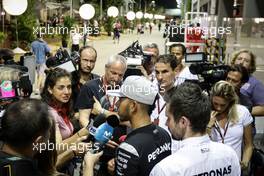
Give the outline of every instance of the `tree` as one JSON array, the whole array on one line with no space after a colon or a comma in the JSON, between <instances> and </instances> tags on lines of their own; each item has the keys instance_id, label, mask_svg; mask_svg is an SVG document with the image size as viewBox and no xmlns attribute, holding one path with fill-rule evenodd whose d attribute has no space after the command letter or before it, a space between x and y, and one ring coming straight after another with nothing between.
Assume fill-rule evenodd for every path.
<instances>
[{"instance_id":1,"label":"tree","mask_svg":"<svg viewBox=\"0 0 264 176\"><path fill-rule=\"evenodd\" d=\"M17 21L18 39L18 40L27 44L33 41L35 37L34 35L33 28L37 24L36 21L36 16L34 8L35 6L35 0L28 0L28 6L26 11L21 15L17 17L12 17L11 29L9 30L13 33L11 33L12 40L16 40L16 19Z\"/></svg>"},{"instance_id":2,"label":"tree","mask_svg":"<svg viewBox=\"0 0 264 176\"><path fill-rule=\"evenodd\" d=\"M66 16L64 19L64 28L67 28L68 29L67 32L63 31L60 31L61 35L62 42L65 41L67 41L68 38L72 27L74 24L74 20L75 22L74 18L69 17L71 16ZM64 30L63 27L62 30Z\"/></svg>"}]
</instances>

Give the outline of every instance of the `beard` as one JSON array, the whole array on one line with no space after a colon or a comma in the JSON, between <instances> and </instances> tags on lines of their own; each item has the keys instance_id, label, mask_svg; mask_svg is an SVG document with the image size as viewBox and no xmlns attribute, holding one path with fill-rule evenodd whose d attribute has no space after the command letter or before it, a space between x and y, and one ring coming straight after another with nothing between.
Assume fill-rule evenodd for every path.
<instances>
[{"instance_id":1,"label":"beard","mask_svg":"<svg viewBox=\"0 0 264 176\"><path fill-rule=\"evenodd\" d=\"M179 140L183 140L184 138L184 134L185 136L186 129L184 129L178 128L176 133L176 131L172 132L174 131L169 128L170 134L171 132L172 139L179 141ZM175 127L174 127L175 129L177 128Z\"/></svg>"}]
</instances>

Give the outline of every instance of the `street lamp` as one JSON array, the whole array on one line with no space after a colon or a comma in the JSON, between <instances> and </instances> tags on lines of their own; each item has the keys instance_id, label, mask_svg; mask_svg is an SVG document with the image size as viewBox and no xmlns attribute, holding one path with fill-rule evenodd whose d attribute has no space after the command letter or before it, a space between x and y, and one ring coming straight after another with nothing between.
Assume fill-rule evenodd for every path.
<instances>
[{"instance_id":1,"label":"street lamp","mask_svg":"<svg viewBox=\"0 0 264 176\"><path fill-rule=\"evenodd\" d=\"M118 16L119 12L118 8L114 6L110 6L112 7L109 7L107 11L107 15L110 17L114 17L114 18Z\"/></svg>"},{"instance_id":2,"label":"street lamp","mask_svg":"<svg viewBox=\"0 0 264 176\"><path fill-rule=\"evenodd\" d=\"M139 12L136 12L136 17L137 19L141 19L143 17L143 13L141 11L137 11Z\"/></svg>"},{"instance_id":3,"label":"street lamp","mask_svg":"<svg viewBox=\"0 0 264 176\"><path fill-rule=\"evenodd\" d=\"M145 13L144 16L145 19L149 18L149 14L147 13Z\"/></svg>"},{"instance_id":4,"label":"street lamp","mask_svg":"<svg viewBox=\"0 0 264 176\"><path fill-rule=\"evenodd\" d=\"M2 22L2 31L4 34L4 27L5 15L5 11L3 11L1 12Z\"/></svg>"},{"instance_id":5,"label":"street lamp","mask_svg":"<svg viewBox=\"0 0 264 176\"><path fill-rule=\"evenodd\" d=\"M3 0L3 7L5 11L9 14L14 16L18 16L22 14L26 11L28 4L27 0ZM16 43L17 47L13 50L17 51L21 51L21 53L25 53L25 51L24 51L18 47L19 45L18 38L17 21L17 17L16 20Z\"/></svg>"},{"instance_id":6,"label":"street lamp","mask_svg":"<svg viewBox=\"0 0 264 176\"><path fill-rule=\"evenodd\" d=\"M151 4L151 5L154 10L155 6L155 1L152 1Z\"/></svg>"},{"instance_id":7,"label":"street lamp","mask_svg":"<svg viewBox=\"0 0 264 176\"><path fill-rule=\"evenodd\" d=\"M152 19L153 18L153 14L149 14L148 17L150 19Z\"/></svg>"},{"instance_id":8,"label":"street lamp","mask_svg":"<svg viewBox=\"0 0 264 176\"><path fill-rule=\"evenodd\" d=\"M89 29L87 32L87 28L86 26L90 27L89 26L89 20L93 18L95 14L95 10L93 6L90 4L84 4L80 7L79 12L79 13L82 19L84 19L84 33L83 46L87 45L86 44L86 38L89 31ZM87 25L86 23L87 21Z\"/></svg>"},{"instance_id":9,"label":"street lamp","mask_svg":"<svg viewBox=\"0 0 264 176\"><path fill-rule=\"evenodd\" d=\"M135 19L136 15L133 11L129 11L126 16L127 16L127 19L131 21Z\"/></svg>"}]
</instances>

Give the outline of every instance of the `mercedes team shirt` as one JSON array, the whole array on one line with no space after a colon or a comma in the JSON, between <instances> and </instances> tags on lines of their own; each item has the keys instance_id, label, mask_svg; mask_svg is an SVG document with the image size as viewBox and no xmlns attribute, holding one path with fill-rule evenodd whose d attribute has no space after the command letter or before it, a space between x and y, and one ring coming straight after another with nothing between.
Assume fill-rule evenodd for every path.
<instances>
[{"instance_id":1,"label":"mercedes team shirt","mask_svg":"<svg viewBox=\"0 0 264 176\"><path fill-rule=\"evenodd\" d=\"M218 175L227 176L240 176L240 167L239 160L237 156L235 151L230 147L224 144L220 143L212 142L207 134L200 137L194 137L188 138L182 141L182 146L177 152L163 160L154 167L149 176L214 176Z\"/></svg>"},{"instance_id":2,"label":"mercedes team shirt","mask_svg":"<svg viewBox=\"0 0 264 176\"><path fill-rule=\"evenodd\" d=\"M162 128L153 124L151 124L134 130L128 134L126 140L122 143L120 145L117 150L116 165L115 163L116 169L116 175L123 176L148 176L153 167L160 161L171 154L171 139L168 133Z\"/></svg>"}]
</instances>

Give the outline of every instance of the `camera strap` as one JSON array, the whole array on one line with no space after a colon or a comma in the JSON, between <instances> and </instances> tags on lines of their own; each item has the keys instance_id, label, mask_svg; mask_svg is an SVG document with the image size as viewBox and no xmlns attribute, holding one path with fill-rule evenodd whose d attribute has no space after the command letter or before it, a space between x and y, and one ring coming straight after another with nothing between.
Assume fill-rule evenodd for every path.
<instances>
[{"instance_id":1,"label":"camera strap","mask_svg":"<svg viewBox=\"0 0 264 176\"><path fill-rule=\"evenodd\" d=\"M153 123L156 125L159 125L159 117L161 113L164 109L166 107L166 103L165 102L161 108L160 107L160 102L158 98L156 101L157 102L158 112L158 116L155 118Z\"/></svg>"}]
</instances>

